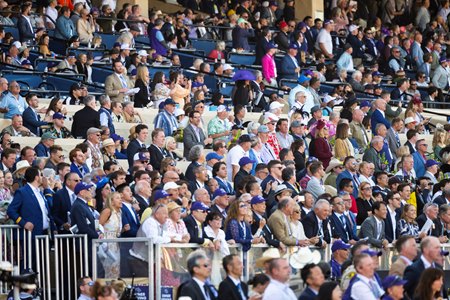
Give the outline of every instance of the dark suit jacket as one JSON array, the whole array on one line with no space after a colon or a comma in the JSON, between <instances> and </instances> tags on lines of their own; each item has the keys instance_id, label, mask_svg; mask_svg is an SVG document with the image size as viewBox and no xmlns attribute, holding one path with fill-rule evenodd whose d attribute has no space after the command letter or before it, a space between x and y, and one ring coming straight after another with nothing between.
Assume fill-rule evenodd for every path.
<instances>
[{"instance_id":1,"label":"dark suit jacket","mask_svg":"<svg viewBox=\"0 0 450 300\"><path fill-rule=\"evenodd\" d=\"M144 84L144 83L141 79L137 79L135 83L135 87L139 87L140 88L139 92L134 95L134 107L146 107L150 101L149 98L149 91L148 86Z\"/></svg>"},{"instance_id":2,"label":"dark suit jacket","mask_svg":"<svg viewBox=\"0 0 450 300\"><path fill-rule=\"evenodd\" d=\"M404 145L407 146L408 146L410 153L411 154L413 154L415 151L416 153L416 151L410 141L406 141Z\"/></svg>"},{"instance_id":3,"label":"dark suit jacket","mask_svg":"<svg viewBox=\"0 0 450 300\"><path fill-rule=\"evenodd\" d=\"M189 243L194 243L203 244L208 237L207 236L204 231L204 226L202 226L202 237L198 237L199 235L199 230L198 225L196 221L192 215L190 215L183 219L183 221L184 221L189 234L190 234L190 239Z\"/></svg>"},{"instance_id":4,"label":"dark suit jacket","mask_svg":"<svg viewBox=\"0 0 450 300\"><path fill-rule=\"evenodd\" d=\"M394 239L394 235L391 217L390 216L389 209L385 221L385 237L389 242L390 244ZM400 215L402 214L398 211L396 211L395 219L397 224L400 219ZM399 227L397 226L396 225L395 239L397 239L400 235Z\"/></svg>"},{"instance_id":5,"label":"dark suit jacket","mask_svg":"<svg viewBox=\"0 0 450 300\"><path fill-rule=\"evenodd\" d=\"M137 201L138 201L140 209L138 215L139 213L139 217L142 217L142 215L145 209L148 208L149 204L148 206L147 202L150 203L149 200L147 201L141 196L137 194L134 195L134 196Z\"/></svg>"},{"instance_id":6,"label":"dark suit jacket","mask_svg":"<svg viewBox=\"0 0 450 300\"><path fill-rule=\"evenodd\" d=\"M202 129L199 133L200 139L201 140L198 139L194 129L190 123L184 130L183 133L183 138L184 148L183 155L184 157L188 157L189 152L192 147L196 145L204 145L205 135Z\"/></svg>"},{"instance_id":7,"label":"dark suit jacket","mask_svg":"<svg viewBox=\"0 0 450 300\"><path fill-rule=\"evenodd\" d=\"M309 238L311 238L319 235L319 228L317 218L314 211L310 211L307 215L302 221L303 226L305 231L305 235ZM326 219L322 221L323 240L324 240L329 244L331 241L331 236L329 231L328 230L328 219ZM323 242L322 237L316 245L317 246L321 247Z\"/></svg>"},{"instance_id":8,"label":"dark suit jacket","mask_svg":"<svg viewBox=\"0 0 450 300\"><path fill-rule=\"evenodd\" d=\"M389 121L384 117L383 116L379 110L378 109L374 111L371 116L371 129L373 133L376 132L375 128L378 123L381 123L385 125L388 130L391 126Z\"/></svg>"},{"instance_id":9,"label":"dark suit jacket","mask_svg":"<svg viewBox=\"0 0 450 300\"><path fill-rule=\"evenodd\" d=\"M134 140L131 140L127 148L127 157L130 170L133 165L134 160L133 159L134 156L138 151L141 147L140 142L136 139L132 139Z\"/></svg>"},{"instance_id":10,"label":"dark suit jacket","mask_svg":"<svg viewBox=\"0 0 450 300\"><path fill-rule=\"evenodd\" d=\"M161 162L167 155L167 153L165 149L162 149L162 153L158 147L152 144L151 144L148 149L150 153L150 163L153 167L153 169L159 171L161 166Z\"/></svg>"},{"instance_id":11,"label":"dark suit jacket","mask_svg":"<svg viewBox=\"0 0 450 300\"><path fill-rule=\"evenodd\" d=\"M422 214L417 217L416 220L417 223L419 227L419 230L423 227L427 220L427 219L426 215L422 213ZM433 229L432 227L429 232L431 236L439 237L439 228L437 228L436 223L437 223L435 219L434 222L435 225Z\"/></svg>"},{"instance_id":12,"label":"dark suit jacket","mask_svg":"<svg viewBox=\"0 0 450 300\"><path fill-rule=\"evenodd\" d=\"M206 300L204 296L203 295L202 291L197 283L192 279L190 279L190 280L181 284L178 290L178 297L185 296L189 297L193 300ZM211 291L209 294L210 300L216 300L216 299Z\"/></svg>"},{"instance_id":13,"label":"dark suit jacket","mask_svg":"<svg viewBox=\"0 0 450 300\"><path fill-rule=\"evenodd\" d=\"M267 244L273 247L278 248L279 248L280 244L280 241L276 239L274 235L268 225L266 224L263 228L261 234L264 238ZM251 225L251 230L253 236L256 233L259 228L260 220L258 216L253 212L253 222Z\"/></svg>"},{"instance_id":14,"label":"dark suit jacket","mask_svg":"<svg viewBox=\"0 0 450 300\"><path fill-rule=\"evenodd\" d=\"M317 296L308 286L302 293L299 297L299 300L313 300L317 299Z\"/></svg>"},{"instance_id":15,"label":"dark suit jacket","mask_svg":"<svg viewBox=\"0 0 450 300\"><path fill-rule=\"evenodd\" d=\"M194 169L202 164L199 163L194 161L195 162L191 162L186 169L185 176L186 180L188 180L190 182L195 182L196 178L195 179Z\"/></svg>"},{"instance_id":16,"label":"dark suit jacket","mask_svg":"<svg viewBox=\"0 0 450 300\"><path fill-rule=\"evenodd\" d=\"M97 239L98 237L95 226L95 220L93 216L92 212L87 203L86 203L78 197L74 202L71 208L71 217L72 225L78 225L78 234L86 234L88 239L88 244L91 244L91 239Z\"/></svg>"},{"instance_id":17,"label":"dark suit jacket","mask_svg":"<svg viewBox=\"0 0 450 300\"><path fill-rule=\"evenodd\" d=\"M298 74L299 73L295 72L296 66L293 60L297 58L293 58L289 55L286 54L283 58L282 61L281 68L280 72L281 78L286 79L294 79L294 80L298 78ZM297 60L297 65L300 66L300 64Z\"/></svg>"},{"instance_id":18,"label":"dark suit jacket","mask_svg":"<svg viewBox=\"0 0 450 300\"><path fill-rule=\"evenodd\" d=\"M57 228L58 232L62 234L69 234L70 232L63 229L62 226L63 224L68 222L68 214L71 210L71 202L69 194L66 187L64 187L57 191L53 196L53 205L51 209L51 212Z\"/></svg>"},{"instance_id":19,"label":"dark suit jacket","mask_svg":"<svg viewBox=\"0 0 450 300\"><path fill-rule=\"evenodd\" d=\"M377 224L374 216L370 216L372 217L369 217L362 223L359 235L360 238L367 238L369 243L375 247L380 248L382 247L382 240L385 239L385 224L383 220L382 222L382 226L381 231L380 238L377 238Z\"/></svg>"},{"instance_id":20,"label":"dark suit jacket","mask_svg":"<svg viewBox=\"0 0 450 300\"><path fill-rule=\"evenodd\" d=\"M47 148L41 141L40 143L36 145L34 149L36 153L37 157L49 157L50 155L50 148Z\"/></svg>"},{"instance_id":21,"label":"dark suit jacket","mask_svg":"<svg viewBox=\"0 0 450 300\"><path fill-rule=\"evenodd\" d=\"M35 38L35 34L33 29L30 26L30 25L23 15L20 15L19 19L18 17L17 25L19 33L19 36L20 42L25 42L31 40Z\"/></svg>"},{"instance_id":22,"label":"dark suit jacket","mask_svg":"<svg viewBox=\"0 0 450 300\"><path fill-rule=\"evenodd\" d=\"M43 234L43 221L41 208L37 199L34 193L28 184L27 184L15 192L14 198L13 199L7 210L7 214L11 220L23 228L27 222L31 222L34 226L32 233L33 239L35 235L39 235ZM56 229L55 228L50 212L49 217L50 218L49 225L52 230ZM50 211L46 201L47 210ZM46 199L43 195L42 197Z\"/></svg>"},{"instance_id":23,"label":"dark suit jacket","mask_svg":"<svg viewBox=\"0 0 450 300\"><path fill-rule=\"evenodd\" d=\"M215 204L210 207L210 212L213 213L211 212L216 212L220 214L221 216L222 214L222 224L221 229L224 229L224 223L226 218L222 213L216 204Z\"/></svg>"},{"instance_id":24,"label":"dark suit jacket","mask_svg":"<svg viewBox=\"0 0 450 300\"><path fill-rule=\"evenodd\" d=\"M237 287L231 279L228 276L220 283L218 293L218 300L242 300L241 296ZM248 294L248 287L246 283L241 281L241 286L243 291L246 297Z\"/></svg>"},{"instance_id":25,"label":"dark suit jacket","mask_svg":"<svg viewBox=\"0 0 450 300\"><path fill-rule=\"evenodd\" d=\"M358 196L358 185L355 181L352 174L347 170L344 170L337 176L336 181L336 186L338 189L341 180L345 178L351 179L354 187L352 196L353 195L356 199Z\"/></svg>"},{"instance_id":26,"label":"dark suit jacket","mask_svg":"<svg viewBox=\"0 0 450 300\"><path fill-rule=\"evenodd\" d=\"M38 127L45 125L49 124L48 123L43 121L40 121L40 116L34 112L32 108L29 105L24 111L22 116L23 118L23 126L24 126L29 129L32 133L38 136Z\"/></svg>"},{"instance_id":27,"label":"dark suit jacket","mask_svg":"<svg viewBox=\"0 0 450 300\"><path fill-rule=\"evenodd\" d=\"M334 238L339 238L346 243L350 240L359 240L357 236L356 237L351 229L351 224L347 224L350 222L346 217L346 227L345 229L341 221L337 215L333 212L330 217L331 231L332 229L331 236Z\"/></svg>"},{"instance_id":28,"label":"dark suit jacket","mask_svg":"<svg viewBox=\"0 0 450 300\"><path fill-rule=\"evenodd\" d=\"M135 222L133 217L132 214L127 207L122 207L122 226L124 226L127 224L131 225L130 226L130 230L122 232L121 237L136 237L137 232L140 226L139 221L138 215L134 211L132 212L136 214L135 215L137 222Z\"/></svg>"},{"instance_id":29,"label":"dark suit jacket","mask_svg":"<svg viewBox=\"0 0 450 300\"><path fill-rule=\"evenodd\" d=\"M96 111L90 107L86 106L75 113L73 117L72 130L72 135L76 138L82 137L83 139L87 139L86 133L89 128L93 127L100 128L101 124L100 123L100 115L98 111Z\"/></svg>"},{"instance_id":30,"label":"dark suit jacket","mask_svg":"<svg viewBox=\"0 0 450 300\"><path fill-rule=\"evenodd\" d=\"M407 280L407 282L404 286L405 291L412 300L414 293L414 292L419 282L420 277L422 273L425 269L425 267L421 258L418 258L414 263L407 267L406 268L404 274L403 279ZM442 266L435 264L437 268L442 269ZM445 287L444 290L445 292Z\"/></svg>"}]
</instances>

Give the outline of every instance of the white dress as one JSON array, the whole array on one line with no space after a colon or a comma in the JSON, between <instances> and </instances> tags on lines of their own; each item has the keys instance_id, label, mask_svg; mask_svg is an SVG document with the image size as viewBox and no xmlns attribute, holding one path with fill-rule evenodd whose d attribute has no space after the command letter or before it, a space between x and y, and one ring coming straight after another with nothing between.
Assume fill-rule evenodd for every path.
<instances>
[{"instance_id":1,"label":"white dress","mask_svg":"<svg viewBox=\"0 0 450 300\"><path fill-rule=\"evenodd\" d=\"M105 278L113 278L115 279L120 277L120 248L118 243L106 243L105 242L106 246L102 246L104 251L105 251L106 255L103 259L103 265L105 272ZM109 219L104 226L104 233L105 239L114 239L118 238L121 232L122 224L121 212L120 210L117 212L113 211Z\"/></svg>"}]
</instances>

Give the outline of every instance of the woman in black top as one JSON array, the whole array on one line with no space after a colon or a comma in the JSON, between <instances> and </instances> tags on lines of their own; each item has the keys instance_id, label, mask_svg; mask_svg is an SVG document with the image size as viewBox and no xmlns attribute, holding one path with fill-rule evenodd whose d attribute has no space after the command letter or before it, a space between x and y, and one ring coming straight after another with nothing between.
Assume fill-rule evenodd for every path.
<instances>
[{"instance_id":1,"label":"woman in black top","mask_svg":"<svg viewBox=\"0 0 450 300\"><path fill-rule=\"evenodd\" d=\"M147 107L147 106L150 102L149 92L150 80L149 72L147 67L145 66L139 66L137 69L137 75L135 85L136 88L140 88L139 92L135 94L134 99L134 107Z\"/></svg>"},{"instance_id":2,"label":"woman in black top","mask_svg":"<svg viewBox=\"0 0 450 300\"><path fill-rule=\"evenodd\" d=\"M248 80L237 80L232 95L232 102L234 106L240 104L244 106L248 105L248 104L252 98L252 92L250 86L250 81Z\"/></svg>"}]
</instances>

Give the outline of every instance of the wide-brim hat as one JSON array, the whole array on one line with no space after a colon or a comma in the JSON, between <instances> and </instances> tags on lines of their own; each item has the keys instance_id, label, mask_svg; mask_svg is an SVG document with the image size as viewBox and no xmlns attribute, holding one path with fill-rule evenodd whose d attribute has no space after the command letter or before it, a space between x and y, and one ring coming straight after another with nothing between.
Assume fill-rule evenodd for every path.
<instances>
[{"instance_id":1,"label":"wide-brim hat","mask_svg":"<svg viewBox=\"0 0 450 300\"><path fill-rule=\"evenodd\" d=\"M266 262L276 258L280 258L281 257L280 252L277 248L274 248L272 247L263 252L262 256L255 261L255 266L258 268L263 268Z\"/></svg>"}]
</instances>

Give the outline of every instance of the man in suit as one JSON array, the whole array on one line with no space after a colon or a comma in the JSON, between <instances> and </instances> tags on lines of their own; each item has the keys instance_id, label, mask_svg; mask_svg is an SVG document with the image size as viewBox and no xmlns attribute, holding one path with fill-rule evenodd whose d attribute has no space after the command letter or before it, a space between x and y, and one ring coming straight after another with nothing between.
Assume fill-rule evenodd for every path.
<instances>
[{"instance_id":1,"label":"man in suit","mask_svg":"<svg viewBox=\"0 0 450 300\"><path fill-rule=\"evenodd\" d=\"M323 183L323 179L325 175L325 173L322 162L318 161L313 161L309 167L309 170L311 175L311 179L308 181L307 186L305 190L311 194L314 198L316 200L321 195L326 192Z\"/></svg>"},{"instance_id":2,"label":"man in suit","mask_svg":"<svg viewBox=\"0 0 450 300\"><path fill-rule=\"evenodd\" d=\"M426 170L425 166L427 158L426 156L427 154L427 148L428 144L426 143L425 139L420 139L416 141L416 147L417 151L413 153L412 154L414 161L414 169L417 176L417 178L424 176Z\"/></svg>"},{"instance_id":3,"label":"man in suit","mask_svg":"<svg viewBox=\"0 0 450 300\"><path fill-rule=\"evenodd\" d=\"M386 219L387 211L386 204L383 202L375 202L372 207L372 216L369 217L362 223L359 235L360 238L367 238L368 242L374 247L381 248L386 248L389 242L385 237L385 224L384 219Z\"/></svg>"},{"instance_id":4,"label":"man in suit","mask_svg":"<svg viewBox=\"0 0 450 300\"><path fill-rule=\"evenodd\" d=\"M430 268L436 268L443 269L438 263L441 257L441 251L439 239L435 237L429 236L422 239L420 246L421 254L420 258L406 268L404 274L404 278L407 282L404 287L406 292L411 299L413 298L414 292L419 282L419 278L424 270Z\"/></svg>"},{"instance_id":5,"label":"man in suit","mask_svg":"<svg viewBox=\"0 0 450 300\"><path fill-rule=\"evenodd\" d=\"M281 69L281 78L286 79L288 79L297 80L299 75L300 69L301 69L298 61L297 60L297 55L299 47L297 43L290 43L287 55L284 56L282 60Z\"/></svg>"},{"instance_id":6,"label":"man in suit","mask_svg":"<svg viewBox=\"0 0 450 300\"><path fill-rule=\"evenodd\" d=\"M152 166L154 170L158 170L159 171L161 167L161 162L164 158L168 156L167 150L164 148L165 138L166 135L162 129L158 127L155 127L151 134L152 139L152 143L149 147L148 149L150 153L150 163Z\"/></svg>"},{"instance_id":7,"label":"man in suit","mask_svg":"<svg viewBox=\"0 0 450 300\"><path fill-rule=\"evenodd\" d=\"M278 204L278 209L272 213L267 222L269 228L277 240L281 241L284 245L289 246L308 246L310 242L308 239L304 240L299 240L292 236L292 230L288 221L290 217L293 213L295 202L292 198L288 197L284 197Z\"/></svg>"},{"instance_id":8,"label":"man in suit","mask_svg":"<svg viewBox=\"0 0 450 300\"><path fill-rule=\"evenodd\" d=\"M362 123L362 121L364 117L364 113L363 111L359 109L355 109L352 114L352 120L349 124L352 138L355 140L359 147L359 148L364 149L368 144L370 140L366 130Z\"/></svg>"},{"instance_id":9,"label":"man in suit","mask_svg":"<svg viewBox=\"0 0 450 300\"><path fill-rule=\"evenodd\" d=\"M36 153L37 157L46 157L46 158L50 156L50 149L54 144L54 142L57 137L53 135L53 134L49 132L45 132L42 136L40 142L35 146L34 150Z\"/></svg>"},{"instance_id":10,"label":"man in suit","mask_svg":"<svg viewBox=\"0 0 450 300\"><path fill-rule=\"evenodd\" d=\"M134 187L134 196L137 201L138 201L139 205L139 216L142 217L142 215L146 208L148 208L150 204L150 197L152 193L152 190L150 184L147 180L141 180L137 182L136 183ZM167 183L164 187L165 189L167 184L171 183Z\"/></svg>"},{"instance_id":11,"label":"man in suit","mask_svg":"<svg viewBox=\"0 0 450 300\"><path fill-rule=\"evenodd\" d=\"M133 84L126 75L126 70L120 60L113 61L113 69L114 73L108 76L105 81L105 88L106 94L110 97L111 101L117 101L122 103L128 101L129 97L124 94L134 86Z\"/></svg>"},{"instance_id":12,"label":"man in suit","mask_svg":"<svg viewBox=\"0 0 450 300\"><path fill-rule=\"evenodd\" d=\"M327 200L321 199L316 202L314 206L314 210L309 212L302 222L305 232L306 237L310 238L318 237L317 242L313 245L324 248L331 242L331 237L330 233L328 229L328 218L330 211L330 205Z\"/></svg>"},{"instance_id":13,"label":"man in suit","mask_svg":"<svg viewBox=\"0 0 450 300\"><path fill-rule=\"evenodd\" d=\"M191 300L217 300L216 294L217 292L214 287L207 281L211 274L211 263L203 250L198 250L193 252L188 256L187 263L187 268L192 278L185 282L180 285L178 292L179 297L185 296L186 297L190 297Z\"/></svg>"},{"instance_id":14,"label":"man in suit","mask_svg":"<svg viewBox=\"0 0 450 300\"><path fill-rule=\"evenodd\" d=\"M130 171L134 163L134 157L136 153L140 152L139 149L146 149L147 147L145 143L147 139L149 131L147 125L143 124L138 124L135 128L136 138L131 140L127 148L127 157Z\"/></svg>"},{"instance_id":15,"label":"man in suit","mask_svg":"<svg viewBox=\"0 0 450 300\"><path fill-rule=\"evenodd\" d=\"M213 138L206 138L205 134L201 126L201 114L197 111L191 111L189 114L189 123L183 131L183 139L184 149L183 156L188 157L189 152L192 147L196 145L202 145L202 146L210 144L213 142Z\"/></svg>"},{"instance_id":16,"label":"man in suit","mask_svg":"<svg viewBox=\"0 0 450 300\"><path fill-rule=\"evenodd\" d=\"M353 192L352 194L355 199L358 197L358 188L360 184L359 177L357 173L358 168L358 164L356 160L353 156L349 156L344 159L344 160L343 164L345 168L345 170L340 173L337 177L336 180L336 185L339 189L340 183L340 181L345 178L351 179L351 180L353 184Z\"/></svg>"},{"instance_id":17,"label":"man in suit","mask_svg":"<svg viewBox=\"0 0 450 300\"><path fill-rule=\"evenodd\" d=\"M86 158L84 154L79 148L76 148L71 150L69 154L69 158L71 163L70 167L70 171L78 174L80 178L82 178L87 174L89 173L89 170L86 164L85 165Z\"/></svg>"},{"instance_id":18,"label":"man in suit","mask_svg":"<svg viewBox=\"0 0 450 300\"><path fill-rule=\"evenodd\" d=\"M209 212L209 207L198 201L194 201L191 207L191 214L184 219L185 224L189 234L190 234L190 238L189 243L196 243L204 246L209 245L213 242L209 239L208 239L205 233L203 224L205 221L208 210Z\"/></svg>"},{"instance_id":19,"label":"man in suit","mask_svg":"<svg viewBox=\"0 0 450 300\"><path fill-rule=\"evenodd\" d=\"M224 222L227 216L227 209L229 205L229 197L226 192L223 189L219 188L213 193L212 200L214 204L211 207L210 211L213 212L217 212L222 215L222 230L224 226Z\"/></svg>"},{"instance_id":20,"label":"man in suit","mask_svg":"<svg viewBox=\"0 0 450 300\"><path fill-rule=\"evenodd\" d=\"M76 138L80 138L87 139L87 130L92 127L99 128L101 127L100 120L100 115L96 108L96 101L95 96L91 95L87 95L83 100L85 107L75 113L73 117L72 130L71 129L72 135Z\"/></svg>"},{"instance_id":21,"label":"man in suit","mask_svg":"<svg viewBox=\"0 0 450 300\"><path fill-rule=\"evenodd\" d=\"M432 77L432 82L434 86L441 90L445 90L448 88L449 80L449 75L446 69L447 69L448 65L448 61L445 57L441 57L439 60L439 65L434 72L433 76Z\"/></svg>"},{"instance_id":22,"label":"man in suit","mask_svg":"<svg viewBox=\"0 0 450 300\"><path fill-rule=\"evenodd\" d=\"M385 115L386 105L386 101L382 99L378 99L376 100L375 100L373 105L375 109L371 116L371 126L372 132L376 132L376 125L379 123L383 123L386 127L388 130L391 126L390 122L386 119Z\"/></svg>"},{"instance_id":23,"label":"man in suit","mask_svg":"<svg viewBox=\"0 0 450 300\"><path fill-rule=\"evenodd\" d=\"M317 299L318 293L321 286L325 281L325 277L323 273L321 268L317 265L313 263L311 263L304 266L301 271L301 276L303 283L307 285L305 289L299 297L299 300L313 300Z\"/></svg>"},{"instance_id":24,"label":"man in suit","mask_svg":"<svg viewBox=\"0 0 450 300\"><path fill-rule=\"evenodd\" d=\"M387 204L387 213L385 221L385 237L389 243L394 243L400 235L400 231L397 224L400 219L402 204L400 195L397 193L388 193L387 198L388 203Z\"/></svg>"},{"instance_id":25,"label":"man in suit","mask_svg":"<svg viewBox=\"0 0 450 300\"><path fill-rule=\"evenodd\" d=\"M398 149L401 145L400 141L399 134L403 129L404 123L403 125L403 120L397 117L392 120L391 125L391 129L387 130L387 134L386 138L390 149L391 149L392 154L394 155L394 159L396 159L396 153Z\"/></svg>"},{"instance_id":26,"label":"man in suit","mask_svg":"<svg viewBox=\"0 0 450 300\"><path fill-rule=\"evenodd\" d=\"M224 257L222 261L224 271L226 271L227 277L220 283L218 293L218 300L244 300L248 299L248 287L246 283L241 281L240 278L242 277L243 269L243 264L239 256L235 254L231 254Z\"/></svg>"},{"instance_id":27,"label":"man in suit","mask_svg":"<svg viewBox=\"0 0 450 300\"><path fill-rule=\"evenodd\" d=\"M346 217L344 213L346 209L344 200L340 196L336 196L331 199L332 209L333 211L330 217L331 230L331 234L333 238L337 238L341 239L344 243L348 243L354 245L359 239L353 232L351 224L349 224L350 220Z\"/></svg>"},{"instance_id":28,"label":"man in suit","mask_svg":"<svg viewBox=\"0 0 450 300\"><path fill-rule=\"evenodd\" d=\"M426 231L426 235L430 236L439 237L438 227L437 229L436 222L438 221L438 217L439 209L438 205L434 203L428 203L424 205L423 209L423 213L417 217L416 221L421 231L427 222L432 224L430 228Z\"/></svg>"},{"instance_id":29,"label":"man in suit","mask_svg":"<svg viewBox=\"0 0 450 300\"><path fill-rule=\"evenodd\" d=\"M10 125L6 127L1 131L4 133L8 133L13 137L17 136L22 137L31 136L35 136L29 129L24 126L23 125L23 120L22 116L18 114L19 115L14 115L12 118L11 125Z\"/></svg>"},{"instance_id":30,"label":"man in suit","mask_svg":"<svg viewBox=\"0 0 450 300\"><path fill-rule=\"evenodd\" d=\"M19 17L17 22L17 26L19 33L19 38L21 43L34 44L34 41L37 37L35 33L31 23L30 16L32 6L30 2L26 2L21 5L21 13L22 13Z\"/></svg>"},{"instance_id":31,"label":"man in suit","mask_svg":"<svg viewBox=\"0 0 450 300\"><path fill-rule=\"evenodd\" d=\"M76 172L70 172L65 175L64 180L64 187L56 192L53 196L53 205L51 209L51 212L55 222L58 233L63 234L70 234L69 230L72 225L71 224L70 213L72 205L75 201L77 197L74 191L76 184L82 180Z\"/></svg>"},{"instance_id":32,"label":"man in suit","mask_svg":"<svg viewBox=\"0 0 450 300\"><path fill-rule=\"evenodd\" d=\"M404 276L405 268L413 264L413 260L417 257L418 252L416 242L414 236L404 235L398 238L395 244L395 247L399 255L395 262L391 266L389 271L389 275L396 275L402 277Z\"/></svg>"},{"instance_id":33,"label":"man in suit","mask_svg":"<svg viewBox=\"0 0 450 300\"><path fill-rule=\"evenodd\" d=\"M235 193L234 189L232 185L228 180L227 175L227 167L225 162L221 161L214 164L212 171L212 174L217 181L219 186L219 188L221 188L226 191L228 195L235 195Z\"/></svg>"},{"instance_id":34,"label":"man in suit","mask_svg":"<svg viewBox=\"0 0 450 300\"><path fill-rule=\"evenodd\" d=\"M1 170L5 172L6 171L13 172L14 170L14 166L16 162L16 151L15 149L7 148L3 150L3 151L1 154L1 162L0 166Z\"/></svg>"},{"instance_id":35,"label":"man in suit","mask_svg":"<svg viewBox=\"0 0 450 300\"><path fill-rule=\"evenodd\" d=\"M34 134L37 136L41 136L41 131L40 126L48 125L48 123L44 121L41 121L41 117L38 113L43 111L38 109L39 103L38 98L36 94L31 93L26 96L26 100L29 106L24 110L22 117L23 117L23 125L27 128Z\"/></svg>"}]
</instances>

